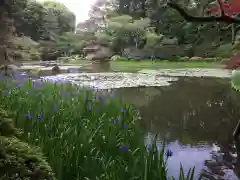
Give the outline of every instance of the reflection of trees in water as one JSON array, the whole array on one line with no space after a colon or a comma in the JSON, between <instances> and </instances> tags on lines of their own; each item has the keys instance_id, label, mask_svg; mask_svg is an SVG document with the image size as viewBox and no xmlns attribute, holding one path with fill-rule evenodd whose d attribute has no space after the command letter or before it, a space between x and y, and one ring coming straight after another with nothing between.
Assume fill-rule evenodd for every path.
<instances>
[{"instance_id":1,"label":"reflection of trees in water","mask_svg":"<svg viewBox=\"0 0 240 180\"><path fill-rule=\"evenodd\" d=\"M210 144L215 143L220 147L220 151L212 154L212 159L205 162L206 169L203 170L203 174L210 179L222 179L233 166L237 159L232 156L236 151L236 148L233 148L232 134L240 116L240 93L233 92L230 86L228 80L208 78L183 78L167 87L155 88L129 88L118 90L116 90L116 94L123 96L123 98L135 105L140 109L144 125L147 131L158 132L161 140L171 141L180 140L178 141L184 145L189 144L196 147L201 146L202 142L206 142ZM154 89L153 93L150 92Z\"/></svg>"},{"instance_id":2,"label":"reflection of trees in water","mask_svg":"<svg viewBox=\"0 0 240 180\"><path fill-rule=\"evenodd\" d=\"M233 129L237 122L240 112L231 97L231 90L228 83L221 82L217 82L213 79L199 79L181 80L168 87L162 88L160 95L154 97L154 99L145 107L141 108L141 113L147 127L148 127L150 119L154 125L152 131L158 131L165 135L168 131L171 134L168 140L173 140L178 139L183 143L192 144L195 142L204 141L211 141L228 139L232 134ZM185 139L192 140L193 142L184 142Z\"/></svg>"},{"instance_id":3,"label":"reflection of trees in water","mask_svg":"<svg viewBox=\"0 0 240 180\"><path fill-rule=\"evenodd\" d=\"M236 97L240 98L240 94L236 95L232 91L227 80L208 78L183 78L169 86L165 87L129 88L118 89L114 91L114 94L123 98L125 102L133 104L139 108L143 119L145 127L148 131L159 132L163 135L168 135L165 139L171 141L177 139L184 144L195 144L195 142L204 141L212 142L216 140L227 140L232 134L234 127L237 123L240 112L237 104L236 103Z\"/></svg>"},{"instance_id":4,"label":"reflection of trees in water","mask_svg":"<svg viewBox=\"0 0 240 180\"><path fill-rule=\"evenodd\" d=\"M143 87L139 88L125 88L117 89L115 90L115 94L121 96L124 101L138 107L144 107L148 106L148 105L155 97L160 95L161 93L161 92L158 88L154 87L150 87L144 88L146 87Z\"/></svg>"}]
</instances>

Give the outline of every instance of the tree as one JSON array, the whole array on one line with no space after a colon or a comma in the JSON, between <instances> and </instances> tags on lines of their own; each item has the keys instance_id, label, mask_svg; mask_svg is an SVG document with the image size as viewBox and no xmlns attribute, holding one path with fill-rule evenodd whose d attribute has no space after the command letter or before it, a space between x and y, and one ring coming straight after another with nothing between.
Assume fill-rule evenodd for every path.
<instances>
[{"instance_id":1,"label":"tree","mask_svg":"<svg viewBox=\"0 0 240 180\"><path fill-rule=\"evenodd\" d=\"M46 12L45 11L44 7L39 3L33 0L25 0L21 1L13 1L12 8L12 12L11 17L13 18L14 22L14 27L15 25L17 35L22 35L29 36L35 40L38 40L41 36L44 30L44 17Z\"/></svg>"},{"instance_id":2,"label":"tree","mask_svg":"<svg viewBox=\"0 0 240 180\"><path fill-rule=\"evenodd\" d=\"M135 21L141 18L146 18L146 17L150 19L150 27L154 28L156 33L160 35L162 34L168 38L177 38L182 49L188 49L188 47L191 47L193 54L191 55L197 54L201 56L202 53L209 51L208 55L217 48L216 47L222 44L231 42L231 26L224 26L223 23L216 23L212 22L207 24L199 23L195 23L186 21L178 12L171 8L168 8L167 4L167 0L131 0L127 1L123 0L116 0L117 4L116 8L119 14L124 14L132 16ZM186 7L187 11L194 14L201 15L205 14L203 10L208 6L206 5L209 4L209 0L203 0L199 1L193 0L183 0L185 1L180 1L182 6Z\"/></svg>"},{"instance_id":3,"label":"tree","mask_svg":"<svg viewBox=\"0 0 240 180\"><path fill-rule=\"evenodd\" d=\"M118 16L107 19L106 22L105 34L112 37L113 38L108 38L113 41L112 43L115 48L117 52L121 52L122 54L124 47L133 45L138 48L140 43L145 37L146 28L148 27L150 22L148 18L146 18L138 20L133 20L132 16L126 15L121 15L123 16Z\"/></svg>"},{"instance_id":4,"label":"tree","mask_svg":"<svg viewBox=\"0 0 240 180\"><path fill-rule=\"evenodd\" d=\"M76 18L75 16L67 7L60 3L53 1L44 1L43 6L45 8L46 14L44 18L44 22L45 32L50 37L54 39L58 36L59 36L66 32L74 32L75 30L75 26Z\"/></svg>"},{"instance_id":5,"label":"tree","mask_svg":"<svg viewBox=\"0 0 240 180\"><path fill-rule=\"evenodd\" d=\"M30 37L22 36L20 37L12 37L10 41L9 39L8 49L9 49L8 51L10 58L16 62L17 61L21 61L36 60L40 60L41 53L41 49L40 44L35 41L33 41Z\"/></svg>"},{"instance_id":6,"label":"tree","mask_svg":"<svg viewBox=\"0 0 240 180\"><path fill-rule=\"evenodd\" d=\"M75 31L75 15L68 9L62 4L57 2L51 1L45 1L42 3L40 3L35 0L23 0L19 1L13 0L11 2L11 18L13 18L17 34L18 35L30 36L33 40L37 41L41 39L53 39L57 36L69 31Z\"/></svg>"},{"instance_id":7,"label":"tree","mask_svg":"<svg viewBox=\"0 0 240 180\"><path fill-rule=\"evenodd\" d=\"M155 33L154 29L148 29L148 30L146 34L146 39L147 39L145 47L151 51L151 55L153 59L154 58L155 50L157 47L161 46L161 41L162 41L164 37L163 35L159 35Z\"/></svg>"},{"instance_id":8,"label":"tree","mask_svg":"<svg viewBox=\"0 0 240 180\"><path fill-rule=\"evenodd\" d=\"M9 60L7 47L9 43L9 41L12 37L14 33L15 29L14 30L13 24L10 17L9 18L9 13L12 11L11 6L11 5L8 1L4 0L0 5L0 67L4 66L10 63Z\"/></svg>"},{"instance_id":9,"label":"tree","mask_svg":"<svg viewBox=\"0 0 240 180\"><path fill-rule=\"evenodd\" d=\"M82 55L83 53L83 49L90 41L95 39L96 38L92 35L90 35L86 32L87 33L75 33L77 34L70 32L66 32L68 33L65 33L56 40L56 46L58 50L62 53L66 55L78 54Z\"/></svg>"}]
</instances>

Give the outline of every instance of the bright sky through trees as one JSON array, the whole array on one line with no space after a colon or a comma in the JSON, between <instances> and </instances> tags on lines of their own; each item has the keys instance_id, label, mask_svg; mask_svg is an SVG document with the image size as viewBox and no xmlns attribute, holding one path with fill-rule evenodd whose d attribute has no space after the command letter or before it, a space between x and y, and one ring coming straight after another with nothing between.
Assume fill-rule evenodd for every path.
<instances>
[{"instance_id":1,"label":"bright sky through trees","mask_svg":"<svg viewBox=\"0 0 240 180\"><path fill-rule=\"evenodd\" d=\"M92 4L95 4L93 3L97 0L55 0L62 3L67 7L73 12L75 13L77 20L77 22L81 22L87 19L88 19L88 13L90 9ZM45 1L43 0L37 0L40 1Z\"/></svg>"}]
</instances>

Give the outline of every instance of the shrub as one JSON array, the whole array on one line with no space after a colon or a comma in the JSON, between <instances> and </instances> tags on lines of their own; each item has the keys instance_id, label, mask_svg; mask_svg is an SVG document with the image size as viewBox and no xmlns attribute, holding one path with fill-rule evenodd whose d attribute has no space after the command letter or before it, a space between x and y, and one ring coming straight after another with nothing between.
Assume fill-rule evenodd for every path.
<instances>
[{"instance_id":1,"label":"shrub","mask_svg":"<svg viewBox=\"0 0 240 180\"><path fill-rule=\"evenodd\" d=\"M21 37L13 37L10 42L8 47L9 55L10 56L15 60L18 61L35 60L40 60L41 52L39 43L36 42L31 39L30 37L23 36Z\"/></svg>"},{"instance_id":2,"label":"shrub","mask_svg":"<svg viewBox=\"0 0 240 180\"><path fill-rule=\"evenodd\" d=\"M6 112L0 108L0 166L0 180L13 180L17 179L26 180L34 179L45 180L55 180L54 175L49 165L38 148L29 146L28 144L19 140L14 136L21 136L20 131L15 128L12 120L8 116Z\"/></svg>"},{"instance_id":3,"label":"shrub","mask_svg":"<svg viewBox=\"0 0 240 180\"><path fill-rule=\"evenodd\" d=\"M15 128L12 119L9 118L7 113L1 108L0 109L0 136L8 136L6 137L14 136L18 136L20 135L20 131Z\"/></svg>"},{"instance_id":4,"label":"shrub","mask_svg":"<svg viewBox=\"0 0 240 180\"><path fill-rule=\"evenodd\" d=\"M28 180L32 179L33 180L37 179L42 180L53 180L55 179L50 167L46 161L43 157L43 154L41 153L39 149L29 146L26 142L22 142L18 139L14 137L8 137L0 136L0 169L1 167L0 178L2 180L16 180L14 179Z\"/></svg>"},{"instance_id":5,"label":"shrub","mask_svg":"<svg viewBox=\"0 0 240 180\"><path fill-rule=\"evenodd\" d=\"M77 87L70 84L51 84L46 82L36 81L24 81L20 79L15 81L0 81L0 88L4 93L0 95L0 103L16 117L15 121L17 126L24 130L22 137L27 141L42 147L44 154L46 155L53 170L59 180L72 179L108 179L121 180L146 179L144 180L157 179L165 180L168 178L166 172L166 160L164 157L164 149L159 153L155 144L147 148L147 152L143 141L144 135L138 123L138 114L131 106L124 104L119 100L110 98L106 98L89 90Z\"/></svg>"}]
</instances>

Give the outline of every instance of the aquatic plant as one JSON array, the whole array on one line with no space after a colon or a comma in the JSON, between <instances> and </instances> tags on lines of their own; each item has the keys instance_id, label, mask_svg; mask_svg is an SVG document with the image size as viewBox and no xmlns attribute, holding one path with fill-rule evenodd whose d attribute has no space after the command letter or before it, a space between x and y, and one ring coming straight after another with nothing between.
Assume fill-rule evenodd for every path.
<instances>
[{"instance_id":1,"label":"aquatic plant","mask_svg":"<svg viewBox=\"0 0 240 180\"><path fill-rule=\"evenodd\" d=\"M144 135L138 123L138 113L132 107L121 102L120 100L109 98L104 99L96 93L70 84L54 84L42 81L37 81L17 79L0 79L0 103L7 111L11 112L17 127L24 130L20 138L34 145L41 147L48 160L58 180L75 179L79 179L128 180L140 179L145 180L164 180L168 179L166 163L168 158L172 153L163 149L159 151L154 143L146 149L143 138ZM193 179L194 170L189 170L189 178L185 178L182 170L180 179Z\"/></svg>"}]
</instances>

